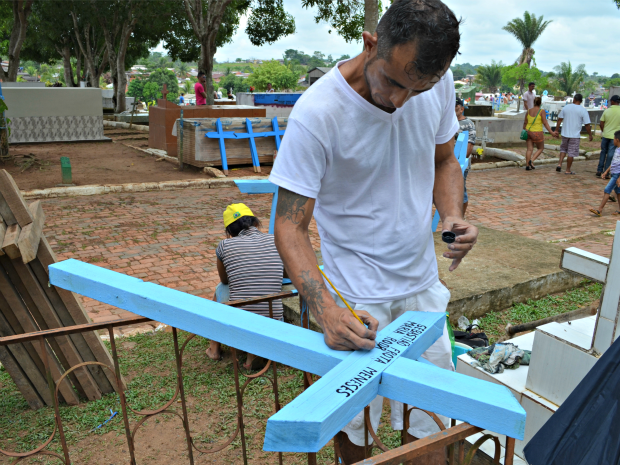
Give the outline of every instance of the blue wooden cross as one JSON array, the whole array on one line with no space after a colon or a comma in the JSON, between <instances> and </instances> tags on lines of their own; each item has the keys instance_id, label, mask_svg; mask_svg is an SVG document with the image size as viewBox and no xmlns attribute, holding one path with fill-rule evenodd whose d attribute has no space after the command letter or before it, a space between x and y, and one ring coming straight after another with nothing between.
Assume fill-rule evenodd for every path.
<instances>
[{"instance_id":1,"label":"blue wooden cross","mask_svg":"<svg viewBox=\"0 0 620 465\"><path fill-rule=\"evenodd\" d=\"M281 130L279 129L277 117L273 117L272 122L273 134L275 138L276 148L279 152L280 149L281 141L281 136L283 136L285 132L285 130Z\"/></svg>"},{"instance_id":2,"label":"blue wooden cross","mask_svg":"<svg viewBox=\"0 0 620 465\"><path fill-rule=\"evenodd\" d=\"M300 396L269 419L264 444L264 450L300 452L316 452L378 394L413 406L467 422L478 427L519 439L524 438L525 412L507 387L438 368L422 359L415 361L442 333L445 313L407 312L377 334L377 347L370 351L335 351L326 346L322 334L235 308L93 265L71 259L49 266L51 284L166 324L322 377Z\"/></svg>"},{"instance_id":3,"label":"blue wooden cross","mask_svg":"<svg viewBox=\"0 0 620 465\"><path fill-rule=\"evenodd\" d=\"M468 144L468 131L463 131L457 138L455 145L454 153L459 163L463 176L468 166L467 152ZM432 222L431 231L434 232L436 231L440 217L438 211L436 211Z\"/></svg>"},{"instance_id":4,"label":"blue wooden cross","mask_svg":"<svg viewBox=\"0 0 620 465\"><path fill-rule=\"evenodd\" d=\"M227 175L228 173L228 169L224 138L225 139L236 139L235 135L231 132L227 132L223 131L222 125L219 117L216 121L216 132L210 132L205 134L205 138L206 137L213 139L218 139L223 171Z\"/></svg>"},{"instance_id":5,"label":"blue wooden cross","mask_svg":"<svg viewBox=\"0 0 620 465\"><path fill-rule=\"evenodd\" d=\"M219 118L216 121L216 128L217 132L210 132L205 134L205 137L219 140L219 144L222 162L223 170L228 175L228 170L225 147L224 139L248 139L249 141L251 156L254 169L255 172L261 172L260 164L256 147L255 138L274 137L277 150L280 150L281 138L286 131L279 129L277 117L272 118L272 125L273 131L263 132L257 133L253 132L252 121L246 117L246 123L247 133L227 132L223 131L221 122Z\"/></svg>"},{"instance_id":6,"label":"blue wooden cross","mask_svg":"<svg viewBox=\"0 0 620 465\"><path fill-rule=\"evenodd\" d=\"M269 133L254 133L253 130L251 120L248 118L246 118L246 125L247 133L233 133L236 139L248 139L249 141L251 155L255 173L256 172L261 172L255 140L256 137L266 137Z\"/></svg>"}]
</instances>

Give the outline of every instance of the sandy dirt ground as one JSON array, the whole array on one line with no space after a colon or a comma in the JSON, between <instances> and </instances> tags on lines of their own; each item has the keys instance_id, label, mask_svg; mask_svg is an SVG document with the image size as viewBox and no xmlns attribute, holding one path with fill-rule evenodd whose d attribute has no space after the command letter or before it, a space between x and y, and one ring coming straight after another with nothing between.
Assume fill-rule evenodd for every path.
<instances>
[{"instance_id":1,"label":"sandy dirt ground","mask_svg":"<svg viewBox=\"0 0 620 465\"><path fill-rule=\"evenodd\" d=\"M209 177L198 168L186 165L181 172L175 164L165 161L158 161L157 157L129 147L126 144L141 148L148 149L148 133L112 128L104 131L105 136L111 138L112 142L91 142L32 144L14 144L10 146L10 153L15 156L17 165L10 162L0 165L0 169L6 169L13 177L21 189L25 190L54 187L62 182L60 160L61 156L68 157L71 161L73 184L78 185L115 184L200 179ZM256 175L250 165L233 168L228 172L231 178ZM33 154L40 162L24 170L18 165ZM269 175L271 166L263 166L261 176Z\"/></svg>"}]
</instances>

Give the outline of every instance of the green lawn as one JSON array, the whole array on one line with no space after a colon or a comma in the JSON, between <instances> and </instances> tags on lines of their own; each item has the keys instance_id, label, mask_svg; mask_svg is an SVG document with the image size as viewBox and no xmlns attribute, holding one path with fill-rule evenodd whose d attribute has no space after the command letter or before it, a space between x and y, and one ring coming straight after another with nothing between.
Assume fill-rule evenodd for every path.
<instances>
[{"instance_id":1,"label":"green lawn","mask_svg":"<svg viewBox=\"0 0 620 465\"><path fill-rule=\"evenodd\" d=\"M505 335L505 328L508 323L515 325L537 320L578 309L586 306L600 298L602 290L602 284L585 281L585 285L557 295L552 295L535 301L529 300L525 303L518 303L506 310L488 313L480 319L480 327L489 337L491 344Z\"/></svg>"}]
</instances>

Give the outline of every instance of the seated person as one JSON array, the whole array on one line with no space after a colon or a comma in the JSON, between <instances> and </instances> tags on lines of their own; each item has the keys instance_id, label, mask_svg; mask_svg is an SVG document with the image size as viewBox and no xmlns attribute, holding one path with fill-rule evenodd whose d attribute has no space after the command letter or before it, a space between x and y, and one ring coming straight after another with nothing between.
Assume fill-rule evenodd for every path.
<instances>
[{"instance_id":1,"label":"seated person","mask_svg":"<svg viewBox=\"0 0 620 465\"><path fill-rule=\"evenodd\" d=\"M260 232L261 222L244 203L228 205L223 215L227 239L222 240L216 250L217 268L221 283L217 285L214 300L221 302L243 300L281 292L284 267L274 242L274 235ZM269 318L269 302L242 306L243 309ZM220 360L220 343L212 341L205 354L213 360ZM272 305L272 318L283 321L283 308L281 300L273 300ZM251 369L255 356L249 353L244 368Z\"/></svg>"}]
</instances>

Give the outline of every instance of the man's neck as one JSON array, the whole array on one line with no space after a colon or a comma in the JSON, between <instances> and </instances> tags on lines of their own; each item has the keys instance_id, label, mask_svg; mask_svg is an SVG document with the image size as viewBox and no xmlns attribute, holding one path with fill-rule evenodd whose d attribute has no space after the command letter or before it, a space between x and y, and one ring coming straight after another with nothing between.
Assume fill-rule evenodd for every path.
<instances>
[{"instance_id":1,"label":"man's neck","mask_svg":"<svg viewBox=\"0 0 620 465\"><path fill-rule=\"evenodd\" d=\"M466 118L462 113L461 115L457 117L458 121L460 121L466 119Z\"/></svg>"},{"instance_id":2,"label":"man's neck","mask_svg":"<svg viewBox=\"0 0 620 465\"><path fill-rule=\"evenodd\" d=\"M338 68L341 74L350 87L363 98L374 106L388 113L393 113L396 108L388 108L378 105L372 99L370 90L364 74L364 67L365 63L363 54L361 54L344 63Z\"/></svg>"}]
</instances>

